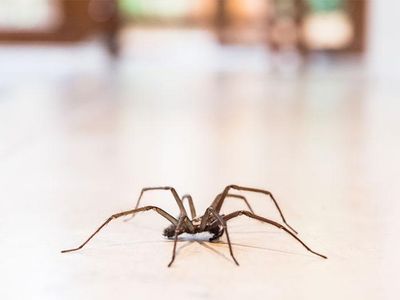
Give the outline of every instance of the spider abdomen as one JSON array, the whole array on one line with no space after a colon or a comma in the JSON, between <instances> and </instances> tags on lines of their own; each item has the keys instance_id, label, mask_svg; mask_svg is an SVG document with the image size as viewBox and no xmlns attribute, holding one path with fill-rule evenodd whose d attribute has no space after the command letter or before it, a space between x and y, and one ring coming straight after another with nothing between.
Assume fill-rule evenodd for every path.
<instances>
[{"instance_id":1,"label":"spider abdomen","mask_svg":"<svg viewBox=\"0 0 400 300\"><path fill-rule=\"evenodd\" d=\"M176 225L172 224L170 225L164 229L163 233L163 237L164 236L168 238L171 238L175 236Z\"/></svg>"}]
</instances>

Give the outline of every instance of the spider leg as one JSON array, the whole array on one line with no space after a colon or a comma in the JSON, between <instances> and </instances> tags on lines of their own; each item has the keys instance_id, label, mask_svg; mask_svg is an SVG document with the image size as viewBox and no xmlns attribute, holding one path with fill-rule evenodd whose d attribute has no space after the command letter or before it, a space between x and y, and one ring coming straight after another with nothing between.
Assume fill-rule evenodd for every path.
<instances>
[{"instance_id":1,"label":"spider leg","mask_svg":"<svg viewBox=\"0 0 400 300\"><path fill-rule=\"evenodd\" d=\"M193 200L190 194L185 194L187 195L182 196L182 203L186 200L184 199L188 199L190 209L192 218L193 219L195 218L197 214L196 213L195 207L193 201Z\"/></svg>"},{"instance_id":2,"label":"spider leg","mask_svg":"<svg viewBox=\"0 0 400 300\"><path fill-rule=\"evenodd\" d=\"M92 234L91 234L89 238L78 247L76 248L60 251L63 253L76 251L84 247L97 233L111 221L120 217L125 216L139 212L151 210L155 210L155 211L175 225L177 225L178 221L173 217L169 214L160 208L153 206L146 206L140 208L126 211L111 215L99 228L98 226L97 230Z\"/></svg>"},{"instance_id":3,"label":"spider leg","mask_svg":"<svg viewBox=\"0 0 400 300\"><path fill-rule=\"evenodd\" d=\"M187 215L186 211L183 205L182 201L174 188L169 186L166 186L162 187L147 187L142 189L136 204L135 207L136 210L139 207L140 203L141 200L145 192L149 191L160 190L169 190L177 203L181 213ZM134 217L134 215L133 215L129 218L125 219L125 221L128 221Z\"/></svg>"},{"instance_id":4,"label":"spider leg","mask_svg":"<svg viewBox=\"0 0 400 300\"><path fill-rule=\"evenodd\" d=\"M226 221L232 219L241 215L244 215L251 218L267 223L285 231L295 239L307 249L308 251L325 259L327 259L328 258L324 255L318 253L309 248L305 243L289 230L287 228L280 224L276 222L260 216L254 214L248 211L238 211L234 212L224 216L223 219Z\"/></svg>"},{"instance_id":5,"label":"spider leg","mask_svg":"<svg viewBox=\"0 0 400 300\"><path fill-rule=\"evenodd\" d=\"M272 193L266 190L265 190L254 188L245 187L236 185L228 185L221 194L220 198L217 197L214 201L212 205L213 208L218 212L220 211L223 204L229 193L229 190L232 189L240 191L254 192L266 195L270 197L278 211L284 224L291 230L296 234L299 233L294 229L287 223L285 218L277 202Z\"/></svg>"},{"instance_id":6,"label":"spider leg","mask_svg":"<svg viewBox=\"0 0 400 300\"><path fill-rule=\"evenodd\" d=\"M229 248L230 254L235 263L239 266L239 264L235 257L233 253L232 246L230 240L229 234L226 222L222 216L217 212L215 211L213 207L209 207L206 211L202 218L202 221L200 225L200 231L204 231L204 228L205 230L207 224L210 220L211 215L220 223L223 228L224 232L225 231Z\"/></svg>"},{"instance_id":7,"label":"spider leg","mask_svg":"<svg viewBox=\"0 0 400 300\"><path fill-rule=\"evenodd\" d=\"M243 196L238 194L228 194L227 193L226 198L234 198L243 200L248 208L253 214L254 212L252 208L246 198L246 197ZM220 198L222 195L222 193L218 194L216 198ZM223 204L222 202L221 206L222 208L222 204Z\"/></svg>"},{"instance_id":8,"label":"spider leg","mask_svg":"<svg viewBox=\"0 0 400 300\"><path fill-rule=\"evenodd\" d=\"M180 217L177 225L175 229L174 243L173 247L173 251L171 260L168 265L168 267L170 267L174 261L175 259L177 243L178 239L178 235L181 233L181 229L184 223L186 216L184 217Z\"/></svg>"}]
</instances>

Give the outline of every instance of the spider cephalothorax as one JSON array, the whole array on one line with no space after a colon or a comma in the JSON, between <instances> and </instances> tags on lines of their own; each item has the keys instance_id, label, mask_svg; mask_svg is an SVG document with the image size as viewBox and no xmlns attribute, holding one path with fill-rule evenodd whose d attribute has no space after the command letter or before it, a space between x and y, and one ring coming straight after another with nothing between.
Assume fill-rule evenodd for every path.
<instances>
[{"instance_id":1,"label":"spider cephalothorax","mask_svg":"<svg viewBox=\"0 0 400 300\"><path fill-rule=\"evenodd\" d=\"M163 230L163 235L168 238L174 238L174 244L172 258L168 266L171 266L175 258L176 248L179 235L183 233L193 234L207 232L212 235L210 241L216 240L225 233L231 255L235 263L239 265L233 253L227 226L227 221L242 215L271 225L283 230L295 239L301 244L310 252L321 257L326 259L327 257L312 250L301 240L296 236L297 232L287 223L279 206L273 195L269 191L258 189L234 185L230 185L225 188L221 194L218 194L214 200L202 216L197 217L193 201L191 195L184 195L181 199L173 187L159 187L143 188L134 209L115 214L110 217L82 244L79 247L61 251L64 253L78 250L85 246L100 230L112 220L123 216L134 215L139 212L154 210L172 224ZM264 194L270 197L279 213L282 221L286 226L272 220L256 215L245 197L228 192L233 189L234 190L252 192ZM169 190L172 194L180 210L180 214L178 218L172 216L160 208L155 206L147 206L139 207L141 198L145 192L152 190ZM247 206L248 210L240 210L225 215L219 213L226 198L235 198L243 200ZM190 219L183 204L185 199L188 199L192 219Z\"/></svg>"},{"instance_id":2,"label":"spider cephalothorax","mask_svg":"<svg viewBox=\"0 0 400 300\"><path fill-rule=\"evenodd\" d=\"M209 238L210 243L212 241L218 240L224 233L224 229L223 226L222 226L216 222L214 222L214 223L206 227L206 231L213 235Z\"/></svg>"}]
</instances>

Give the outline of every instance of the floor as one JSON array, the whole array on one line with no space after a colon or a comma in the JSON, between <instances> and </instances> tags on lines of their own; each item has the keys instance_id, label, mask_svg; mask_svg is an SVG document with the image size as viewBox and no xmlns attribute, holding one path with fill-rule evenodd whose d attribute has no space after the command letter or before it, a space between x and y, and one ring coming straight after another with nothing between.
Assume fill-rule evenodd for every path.
<instances>
[{"instance_id":1,"label":"floor","mask_svg":"<svg viewBox=\"0 0 400 300\"><path fill-rule=\"evenodd\" d=\"M96 43L67 47L32 47L12 46L0 48L0 186L0 299L140 299L244 299L393 299L398 292L399 244L396 234L399 228L400 130L400 89L395 82L374 80L366 76L360 62L333 63L320 58L299 75L274 72L262 49L240 47L218 48L210 36L202 32L185 33L192 46L182 51L182 43L174 31L167 51L160 51L157 42L161 36L140 32L130 37L141 41L138 47L126 48L122 61L111 63ZM288 221L311 248L328 256L327 260L314 256L282 230L242 217L228 222L235 254L241 266L236 266L230 257L225 236L218 243L209 243L206 236L183 236L179 243L176 261L171 268L166 268L172 253L172 243L160 234L167 223L154 213L143 213L128 221L114 220L81 252L61 254L60 250L78 245L111 214L132 208L143 186L173 185L180 195L191 192L200 215L225 185L232 183L268 189L274 193ZM257 213L279 221L279 216L268 198L244 192ZM153 192L145 195L144 204L159 205L176 217L178 210L169 193ZM232 200L223 207L225 213L244 208L240 201ZM174 47L186 55L172 55ZM195 50L204 45L205 51Z\"/></svg>"}]
</instances>

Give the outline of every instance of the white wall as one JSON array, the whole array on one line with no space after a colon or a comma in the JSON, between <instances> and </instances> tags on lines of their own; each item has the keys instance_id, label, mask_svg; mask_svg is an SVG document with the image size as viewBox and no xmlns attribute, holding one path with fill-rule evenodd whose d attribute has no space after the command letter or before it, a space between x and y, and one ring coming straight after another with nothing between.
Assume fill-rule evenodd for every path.
<instances>
[{"instance_id":1,"label":"white wall","mask_svg":"<svg viewBox=\"0 0 400 300\"><path fill-rule=\"evenodd\" d=\"M396 0L370 0L369 14L368 18L369 22L368 35L368 51L367 55L368 63L368 67L371 74L383 77L400 77L400 1Z\"/></svg>"}]
</instances>

